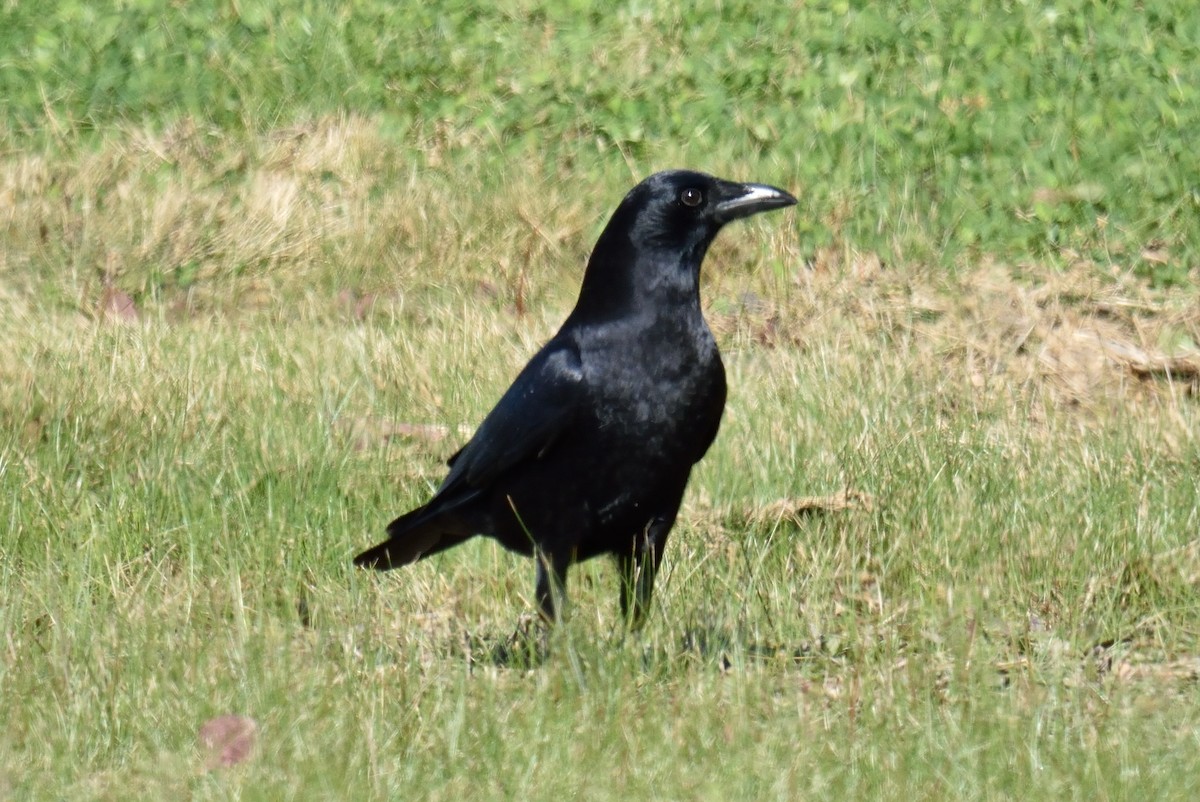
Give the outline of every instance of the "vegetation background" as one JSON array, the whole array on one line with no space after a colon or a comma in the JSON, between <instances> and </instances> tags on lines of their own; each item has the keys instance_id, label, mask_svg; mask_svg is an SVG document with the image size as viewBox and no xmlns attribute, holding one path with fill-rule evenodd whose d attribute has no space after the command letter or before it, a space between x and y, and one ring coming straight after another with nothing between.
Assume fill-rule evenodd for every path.
<instances>
[{"instance_id":1,"label":"vegetation background","mask_svg":"<svg viewBox=\"0 0 1200 802\"><path fill-rule=\"evenodd\" d=\"M1200 723L1200 506L1197 384L1200 380L1200 13L1183 0L870 3L466 2L28 2L9 0L0 7L0 507L9 532L0 545L0 796L17 799L626 798L1196 798ZM532 567L484 540L390 576L351 571L348 558L438 482L444 462L569 309L593 239L626 188L650 172L674 165L790 187L799 207L725 231L706 265L705 299L733 387L721 437L694 476L648 630L631 638L618 627L612 567L595 561L572 573L573 613L544 660L520 652L521 615L531 607Z\"/></svg>"}]
</instances>

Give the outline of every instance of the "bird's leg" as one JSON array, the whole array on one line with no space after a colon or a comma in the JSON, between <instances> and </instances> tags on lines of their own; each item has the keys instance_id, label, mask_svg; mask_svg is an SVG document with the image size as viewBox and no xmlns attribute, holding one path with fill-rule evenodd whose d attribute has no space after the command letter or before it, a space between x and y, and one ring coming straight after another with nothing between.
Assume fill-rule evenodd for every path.
<instances>
[{"instance_id":1,"label":"bird's leg","mask_svg":"<svg viewBox=\"0 0 1200 802\"><path fill-rule=\"evenodd\" d=\"M536 595L542 617L547 623L553 623L558 620L559 613L566 604L566 575L570 562L570 556L560 552L547 553L538 549L535 553L537 569Z\"/></svg>"},{"instance_id":2,"label":"bird's leg","mask_svg":"<svg viewBox=\"0 0 1200 802\"><path fill-rule=\"evenodd\" d=\"M631 629L636 631L641 628L649 611L656 577L661 561L668 533L673 523L673 518L659 517L651 520L636 540L632 552L618 556L618 565L621 576L620 605L622 615Z\"/></svg>"}]
</instances>

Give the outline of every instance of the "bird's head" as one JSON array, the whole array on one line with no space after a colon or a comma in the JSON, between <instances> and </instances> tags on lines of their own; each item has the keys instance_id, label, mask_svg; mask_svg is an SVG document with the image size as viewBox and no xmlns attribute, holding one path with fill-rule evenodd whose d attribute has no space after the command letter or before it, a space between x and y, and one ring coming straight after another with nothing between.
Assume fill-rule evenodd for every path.
<instances>
[{"instance_id":1,"label":"bird's head","mask_svg":"<svg viewBox=\"0 0 1200 802\"><path fill-rule=\"evenodd\" d=\"M706 248L721 227L733 220L796 204L796 199L785 191L768 185L739 183L721 179L699 172L683 170L671 170L657 173L644 180L628 193L614 216L614 222L620 217L628 216L632 223L630 230L643 241L670 248L690 250L700 243Z\"/></svg>"},{"instance_id":2,"label":"bird's head","mask_svg":"<svg viewBox=\"0 0 1200 802\"><path fill-rule=\"evenodd\" d=\"M763 184L739 183L688 170L668 170L651 175L629 191L612 216L594 248L585 277L579 305L596 307L628 303L653 293L655 287L673 287L697 295L700 266L711 242L726 222L795 204L797 199L784 190Z\"/></svg>"}]
</instances>

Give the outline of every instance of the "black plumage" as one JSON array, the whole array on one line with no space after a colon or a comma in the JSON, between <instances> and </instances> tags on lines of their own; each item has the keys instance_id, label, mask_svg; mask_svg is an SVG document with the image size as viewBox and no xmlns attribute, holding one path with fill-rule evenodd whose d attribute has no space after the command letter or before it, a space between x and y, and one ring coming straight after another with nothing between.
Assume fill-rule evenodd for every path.
<instances>
[{"instance_id":1,"label":"black plumage","mask_svg":"<svg viewBox=\"0 0 1200 802\"><path fill-rule=\"evenodd\" d=\"M699 284L701 263L718 230L728 221L796 203L789 193L767 185L734 183L693 171L664 171L651 176L627 193L600 236L588 262L577 304L556 335L531 359L467 444L449 460L450 472L428 503L392 521L387 540L355 557L356 565L387 570L432 556L479 534L493 537L508 549L538 558L537 597L543 615L553 620L571 563L611 553L621 569L621 611L635 627L643 621L651 599L655 577L692 468L716 437L726 397L725 373L716 343L701 311Z\"/></svg>"}]
</instances>

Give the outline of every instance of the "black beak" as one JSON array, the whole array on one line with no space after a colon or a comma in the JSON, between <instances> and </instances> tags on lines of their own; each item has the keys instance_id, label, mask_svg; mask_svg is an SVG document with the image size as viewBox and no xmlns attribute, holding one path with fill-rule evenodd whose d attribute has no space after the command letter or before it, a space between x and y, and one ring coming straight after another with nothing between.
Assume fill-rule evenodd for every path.
<instances>
[{"instance_id":1,"label":"black beak","mask_svg":"<svg viewBox=\"0 0 1200 802\"><path fill-rule=\"evenodd\" d=\"M797 199L784 190L769 185L748 183L744 184L728 183L721 186L721 199L716 203L715 212L717 220L722 223L770 210L786 207L797 203Z\"/></svg>"}]
</instances>

